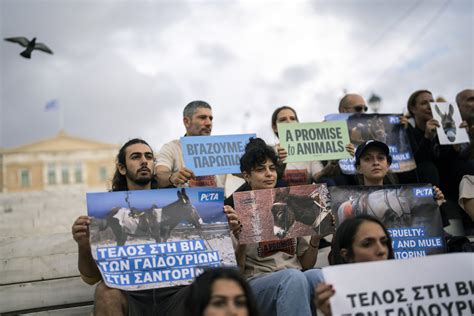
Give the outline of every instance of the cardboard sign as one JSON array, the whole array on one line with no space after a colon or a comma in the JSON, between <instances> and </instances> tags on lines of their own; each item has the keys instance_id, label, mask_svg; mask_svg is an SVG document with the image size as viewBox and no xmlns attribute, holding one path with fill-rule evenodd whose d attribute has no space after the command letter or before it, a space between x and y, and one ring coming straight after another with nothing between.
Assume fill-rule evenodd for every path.
<instances>
[{"instance_id":1,"label":"cardboard sign","mask_svg":"<svg viewBox=\"0 0 474 316\"><path fill-rule=\"evenodd\" d=\"M288 156L284 162L300 162L318 160L329 160L345 158L349 158L350 154L345 150L345 146L350 142L346 122L342 121L336 121L332 122L312 123L292 123L278 124L278 133L280 142L280 146L286 149Z\"/></svg>"},{"instance_id":2,"label":"cardboard sign","mask_svg":"<svg viewBox=\"0 0 474 316\"><path fill-rule=\"evenodd\" d=\"M251 138L257 136L254 134L241 134L237 135L203 136L181 137L180 141L182 148L184 164L193 171L196 176L224 174L240 173L240 157L245 153L245 146Z\"/></svg>"},{"instance_id":3,"label":"cardboard sign","mask_svg":"<svg viewBox=\"0 0 474 316\"><path fill-rule=\"evenodd\" d=\"M90 229L91 252L107 286L129 291L189 284L207 267L228 266L236 266L236 261L226 217L223 211L224 191L218 188L189 188L181 189L145 190L97 193L87 193L88 215L93 217Z\"/></svg>"},{"instance_id":4,"label":"cardboard sign","mask_svg":"<svg viewBox=\"0 0 474 316\"><path fill-rule=\"evenodd\" d=\"M240 192L233 193L235 209L243 226L239 239L241 244L278 240L303 236L318 235L327 235L334 232L334 227L332 224L332 215L329 205L329 194L325 184L314 184L308 185Z\"/></svg>"},{"instance_id":5,"label":"cardboard sign","mask_svg":"<svg viewBox=\"0 0 474 316\"><path fill-rule=\"evenodd\" d=\"M408 138L404 127L400 123L399 114L366 114L356 113L348 117L347 122L350 138L350 142L357 148L358 145L368 140L372 139L384 142L389 147L390 153L393 159L390 170L395 173L405 172L415 169L416 165ZM354 157L349 159L340 159L339 164L341 171L345 174L356 174ZM328 120L333 117L328 116Z\"/></svg>"},{"instance_id":6,"label":"cardboard sign","mask_svg":"<svg viewBox=\"0 0 474 316\"><path fill-rule=\"evenodd\" d=\"M441 145L449 145L463 143L470 143L469 137L465 128L460 128L462 121L458 106L454 104L450 103L437 103L430 103L431 111L432 109L433 118L439 122L440 126L437 130L438 139Z\"/></svg>"},{"instance_id":7,"label":"cardboard sign","mask_svg":"<svg viewBox=\"0 0 474 316\"><path fill-rule=\"evenodd\" d=\"M349 186L329 187L333 212L337 214L337 221L338 225L347 218L361 214L368 214L376 217L385 224L393 240L393 247L396 259L405 259L413 257L418 257L446 252L441 218L438 206L433 196L433 189L431 185L396 185L374 186Z\"/></svg>"},{"instance_id":8,"label":"cardboard sign","mask_svg":"<svg viewBox=\"0 0 474 316\"><path fill-rule=\"evenodd\" d=\"M354 316L363 315L382 315L386 316L405 315L474 315L474 277L473 273L474 259L474 253L453 253L406 260L391 260L363 263L345 264L327 267L322 269L325 282L332 284L335 290L335 294L330 300L332 315Z\"/></svg>"}]
</instances>

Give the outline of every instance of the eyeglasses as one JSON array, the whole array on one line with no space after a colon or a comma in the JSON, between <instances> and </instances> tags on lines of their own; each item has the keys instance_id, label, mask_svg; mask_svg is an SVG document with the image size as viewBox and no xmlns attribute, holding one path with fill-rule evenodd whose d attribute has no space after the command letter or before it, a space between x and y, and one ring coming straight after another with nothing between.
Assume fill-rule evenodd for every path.
<instances>
[{"instance_id":1,"label":"eyeglasses","mask_svg":"<svg viewBox=\"0 0 474 316\"><path fill-rule=\"evenodd\" d=\"M353 109L357 112L367 112L368 108L366 105L355 105L357 106L353 106Z\"/></svg>"}]
</instances>

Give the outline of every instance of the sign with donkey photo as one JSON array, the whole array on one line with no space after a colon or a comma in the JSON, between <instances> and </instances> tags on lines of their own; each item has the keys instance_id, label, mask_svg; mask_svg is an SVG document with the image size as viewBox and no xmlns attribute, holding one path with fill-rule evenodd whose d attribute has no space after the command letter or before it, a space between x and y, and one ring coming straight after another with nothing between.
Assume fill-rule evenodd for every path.
<instances>
[{"instance_id":1,"label":"sign with donkey photo","mask_svg":"<svg viewBox=\"0 0 474 316\"><path fill-rule=\"evenodd\" d=\"M243 226L239 239L240 243L244 244L278 240L303 236L318 235L327 235L334 232L334 226L332 213L329 207L329 193L325 183L308 185L240 192L233 193L235 209Z\"/></svg>"},{"instance_id":2,"label":"sign with donkey photo","mask_svg":"<svg viewBox=\"0 0 474 316\"><path fill-rule=\"evenodd\" d=\"M449 145L463 143L470 143L469 138L467 132L465 128L460 128L462 120L459 110L457 106L450 103L430 103L431 108L434 120L435 119L439 122L440 126L437 130L438 137L440 145Z\"/></svg>"},{"instance_id":3,"label":"sign with donkey photo","mask_svg":"<svg viewBox=\"0 0 474 316\"><path fill-rule=\"evenodd\" d=\"M408 138L405 129L400 123L400 114L352 114L347 120L347 124L351 143L356 147L368 140L377 140L385 143L389 147L390 153L393 159L390 170L395 173L405 172L415 169L416 165ZM343 159L339 160L339 166L344 174L356 174L354 157L349 159Z\"/></svg>"},{"instance_id":4,"label":"sign with donkey photo","mask_svg":"<svg viewBox=\"0 0 474 316\"><path fill-rule=\"evenodd\" d=\"M441 253L445 252L444 236L441 217L438 205L434 199L434 191L431 185L419 184L415 185L356 186L348 186L330 187L331 201L331 208L337 215L337 226L347 218L361 214L366 214L374 216L383 222L391 235L396 259L403 259Z\"/></svg>"},{"instance_id":5,"label":"sign with donkey photo","mask_svg":"<svg viewBox=\"0 0 474 316\"><path fill-rule=\"evenodd\" d=\"M107 286L125 290L139 290L190 284L206 267L235 266L236 262L226 215L223 211L224 191L218 188L189 188L183 189L145 190L97 193L87 193L88 216L93 217L90 227L90 238L92 254Z\"/></svg>"}]
</instances>

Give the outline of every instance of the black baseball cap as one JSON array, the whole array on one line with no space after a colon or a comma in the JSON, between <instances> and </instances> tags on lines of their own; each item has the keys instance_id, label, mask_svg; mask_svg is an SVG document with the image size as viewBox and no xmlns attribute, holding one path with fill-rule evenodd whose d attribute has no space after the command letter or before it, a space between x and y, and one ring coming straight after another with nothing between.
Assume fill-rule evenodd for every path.
<instances>
[{"instance_id":1,"label":"black baseball cap","mask_svg":"<svg viewBox=\"0 0 474 316\"><path fill-rule=\"evenodd\" d=\"M366 150L371 147L377 147L381 149L386 156L387 158L388 163L391 164L392 160L392 158L390 154L389 147L384 143L380 141L374 140L368 140L358 146L355 153L356 165L358 165L361 157Z\"/></svg>"}]
</instances>

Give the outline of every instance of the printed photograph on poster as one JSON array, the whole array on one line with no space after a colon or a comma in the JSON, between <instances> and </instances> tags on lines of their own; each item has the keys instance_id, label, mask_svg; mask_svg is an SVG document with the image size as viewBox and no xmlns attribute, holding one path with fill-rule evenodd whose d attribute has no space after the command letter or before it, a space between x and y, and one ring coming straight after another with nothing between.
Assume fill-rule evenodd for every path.
<instances>
[{"instance_id":1,"label":"printed photograph on poster","mask_svg":"<svg viewBox=\"0 0 474 316\"><path fill-rule=\"evenodd\" d=\"M90 227L91 252L108 287L126 290L139 290L189 284L205 267L228 266L235 266L236 262L226 216L223 210L224 191L218 188L185 188L180 189L144 190L98 193L87 193L88 216L93 217Z\"/></svg>"},{"instance_id":2,"label":"printed photograph on poster","mask_svg":"<svg viewBox=\"0 0 474 316\"><path fill-rule=\"evenodd\" d=\"M186 167L192 170L196 176L204 176L224 174L240 173L240 158L244 153L246 144L249 142L249 139L256 136L256 134L237 134L233 135L199 136L185 137L181 137L180 141L182 149L184 163Z\"/></svg>"},{"instance_id":3,"label":"printed photograph on poster","mask_svg":"<svg viewBox=\"0 0 474 316\"><path fill-rule=\"evenodd\" d=\"M331 207L336 216L337 226L347 218L362 214L366 214L374 216L381 220L387 228L393 240L393 247L396 259L406 259L412 257L418 257L445 252L444 232L439 208L435 200L432 186L428 184L419 184L415 185L357 186L347 186L329 187L331 198Z\"/></svg>"},{"instance_id":4,"label":"printed photograph on poster","mask_svg":"<svg viewBox=\"0 0 474 316\"><path fill-rule=\"evenodd\" d=\"M416 165L408 138L405 129L400 123L400 118L401 114L353 114L347 119L350 141L356 148L360 144L368 140L373 139L386 143L389 148L393 160L390 169L392 172L397 173L409 171L415 169ZM339 160L339 165L343 174L356 174L356 170L354 165L355 159L351 158L349 159L343 159ZM328 118L331 119L330 115Z\"/></svg>"},{"instance_id":5,"label":"printed photograph on poster","mask_svg":"<svg viewBox=\"0 0 474 316\"><path fill-rule=\"evenodd\" d=\"M333 217L330 207L329 193L325 183L308 185L278 188L252 191L238 192L233 194L235 209L243 226L239 239L241 244L253 243L278 240L303 236L317 235L317 234L325 236L334 232Z\"/></svg>"},{"instance_id":6,"label":"printed photograph on poster","mask_svg":"<svg viewBox=\"0 0 474 316\"><path fill-rule=\"evenodd\" d=\"M358 316L363 315L412 315L474 315L474 284L473 277L474 255L470 253L451 253L407 260L387 260L371 262L345 264L323 267L322 271L325 282L332 285L335 291L334 295L330 299L330 303L332 315Z\"/></svg>"},{"instance_id":7,"label":"printed photograph on poster","mask_svg":"<svg viewBox=\"0 0 474 316\"><path fill-rule=\"evenodd\" d=\"M430 105L433 117L435 119L439 122L440 126L437 130L438 139L441 145L447 145L463 143L470 143L469 137L465 128L460 128L462 121L458 106L452 103L447 103L445 102L441 103L435 102L437 103L430 103Z\"/></svg>"}]
</instances>

